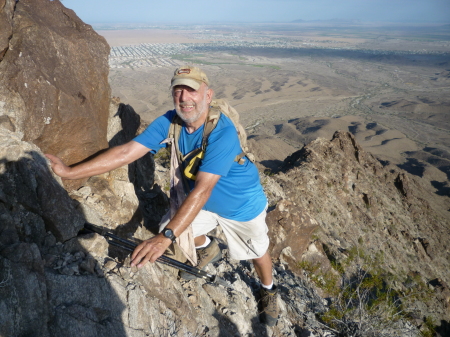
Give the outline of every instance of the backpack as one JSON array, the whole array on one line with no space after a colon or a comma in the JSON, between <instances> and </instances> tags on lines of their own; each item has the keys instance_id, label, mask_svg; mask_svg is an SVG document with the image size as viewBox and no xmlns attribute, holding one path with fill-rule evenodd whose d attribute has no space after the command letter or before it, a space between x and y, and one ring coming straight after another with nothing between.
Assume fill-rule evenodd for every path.
<instances>
[{"instance_id":1,"label":"backpack","mask_svg":"<svg viewBox=\"0 0 450 337\"><path fill-rule=\"evenodd\" d=\"M241 165L245 163L245 157L252 162L255 163L255 156L251 153L248 152L247 137L244 127L239 122L239 114L225 99L216 99L211 102L210 109L204 125L201 147L192 151L185 156L182 155L178 147L178 142L183 122L179 116L175 115L169 128L168 138L173 138L177 155L180 163L185 163L184 175L190 179L194 180L200 164L206 150L209 136L217 125L221 113L225 114L233 123L236 129L242 151L240 154L235 157L234 161Z\"/></svg>"}]
</instances>

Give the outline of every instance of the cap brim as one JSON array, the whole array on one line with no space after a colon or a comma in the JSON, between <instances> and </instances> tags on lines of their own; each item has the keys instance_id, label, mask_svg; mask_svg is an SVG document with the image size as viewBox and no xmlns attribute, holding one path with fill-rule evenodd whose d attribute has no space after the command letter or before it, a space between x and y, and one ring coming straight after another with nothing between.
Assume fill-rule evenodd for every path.
<instances>
[{"instance_id":1,"label":"cap brim","mask_svg":"<svg viewBox=\"0 0 450 337\"><path fill-rule=\"evenodd\" d=\"M201 83L189 78L178 78L174 80L173 80L171 84L171 89L176 86L179 85L185 85L197 91L198 90L200 89L201 85Z\"/></svg>"}]
</instances>

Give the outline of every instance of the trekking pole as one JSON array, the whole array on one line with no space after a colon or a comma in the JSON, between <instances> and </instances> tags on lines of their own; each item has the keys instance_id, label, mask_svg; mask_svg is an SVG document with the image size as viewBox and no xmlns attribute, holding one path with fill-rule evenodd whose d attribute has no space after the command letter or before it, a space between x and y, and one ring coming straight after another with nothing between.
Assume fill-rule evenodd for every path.
<instances>
[{"instance_id":1,"label":"trekking pole","mask_svg":"<svg viewBox=\"0 0 450 337\"><path fill-rule=\"evenodd\" d=\"M173 267L191 274L199 278L202 278L210 282L215 283L221 285L225 287L233 288L228 282L222 279L216 275L211 275L200 269L194 267L173 259L162 254L156 261L163 264ZM88 223L85 223L83 228L90 232L94 232L101 235L105 237L109 244L123 249L132 253L137 246L135 242L121 238L115 235L110 232L105 228Z\"/></svg>"}]
</instances>

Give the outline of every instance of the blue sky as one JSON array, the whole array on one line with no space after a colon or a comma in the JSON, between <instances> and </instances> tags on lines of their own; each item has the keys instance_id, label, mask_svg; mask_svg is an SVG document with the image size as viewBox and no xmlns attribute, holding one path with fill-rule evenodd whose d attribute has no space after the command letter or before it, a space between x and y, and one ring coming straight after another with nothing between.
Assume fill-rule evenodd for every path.
<instances>
[{"instance_id":1,"label":"blue sky","mask_svg":"<svg viewBox=\"0 0 450 337\"><path fill-rule=\"evenodd\" d=\"M67 7L73 9L82 20L89 24L102 23L193 23L197 24L219 22L288 22L299 19L308 20L320 20L339 19L369 21L432 22L443 22L450 23L450 0L227 0L219 2L211 0L127 0L63 0L63 4Z\"/></svg>"}]
</instances>

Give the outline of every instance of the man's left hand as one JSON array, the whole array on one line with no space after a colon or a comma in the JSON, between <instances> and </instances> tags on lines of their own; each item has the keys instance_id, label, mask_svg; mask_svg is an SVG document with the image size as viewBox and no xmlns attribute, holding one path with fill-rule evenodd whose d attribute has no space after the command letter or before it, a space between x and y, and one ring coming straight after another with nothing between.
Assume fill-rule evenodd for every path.
<instances>
[{"instance_id":1,"label":"man's left hand","mask_svg":"<svg viewBox=\"0 0 450 337\"><path fill-rule=\"evenodd\" d=\"M171 240L165 237L161 233L149 239L144 241L136 247L131 256L131 266L136 266L139 268L143 267L147 262L154 262L162 255L171 244Z\"/></svg>"}]
</instances>

